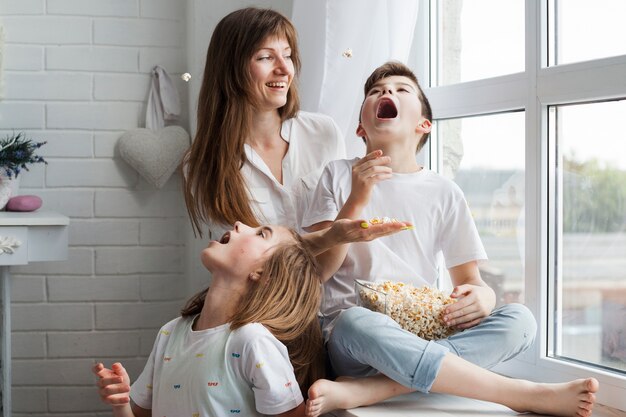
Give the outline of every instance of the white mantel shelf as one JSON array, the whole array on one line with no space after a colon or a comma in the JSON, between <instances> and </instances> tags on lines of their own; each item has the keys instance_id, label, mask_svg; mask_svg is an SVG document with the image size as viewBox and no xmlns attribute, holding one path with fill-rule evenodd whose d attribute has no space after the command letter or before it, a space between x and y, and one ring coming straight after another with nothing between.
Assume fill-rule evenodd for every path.
<instances>
[{"instance_id":1,"label":"white mantel shelf","mask_svg":"<svg viewBox=\"0 0 626 417\"><path fill-rule=\"evenodd\" d=\"M35 212L0 212L0 227L5 226L65 226L69 225L69 217L50 211L37 211Z\"/></svg>"},{"instance_id":2,"label":"white mantel shelf","mask_svg":"<svg viewBox=\"0 0 626 417\"><path fill-rule=\"evenodd\" d=\"M31 262L44 261L56 261L66 259L68 246L68 227L70 219L66 216L50 211L37 211L35 212L0 212L0 262L2 302L2 316L1 339L2 353L1 358L2 384L1 388L2 400L2 416L11 417L11 285L10 266L17 265L25 265Z\"/></svg>"}]
</instances>

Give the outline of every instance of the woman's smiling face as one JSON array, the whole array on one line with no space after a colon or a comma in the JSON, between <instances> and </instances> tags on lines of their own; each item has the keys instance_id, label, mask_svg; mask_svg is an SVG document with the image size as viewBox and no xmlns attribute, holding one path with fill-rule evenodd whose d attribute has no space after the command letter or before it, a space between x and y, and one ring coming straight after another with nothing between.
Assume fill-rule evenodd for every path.
<instances>
[{"instance_id":1,"label":"woman's smiling face","mask_svg":"<svg viewBox=\"0 0 626 417\"><path fill-rule=\"evenodd\" d=\"M259 110L275 110L284 106L287 101L287 93L294 77L294 65L291 59L291 48L286 39L277 37L268 37L262 43L260 47L253 55L250 62L250 71L252 83L252 98L254 106Z\"/></svg>"}]
</instances>

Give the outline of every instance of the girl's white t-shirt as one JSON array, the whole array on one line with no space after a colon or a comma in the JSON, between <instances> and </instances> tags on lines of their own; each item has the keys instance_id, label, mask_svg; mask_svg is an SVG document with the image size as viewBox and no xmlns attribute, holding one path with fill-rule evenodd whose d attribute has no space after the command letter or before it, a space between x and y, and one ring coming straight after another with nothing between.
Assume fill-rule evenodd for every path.
<instances>
[{"instance_id":1,"label":"girl's white t-shirt","mask_svg":"<svg viewBox=\"0 0 626 417\"><path fill-rule=\"evenodd\" d=\"M161 417L196 416L255 416L280 414L293 409L304 401L296 380L286 347L263 326L257 323L246 325L232 332L228 324L201 331L193 331L192 327L195 317L179 317L164 325L159 332L144 370L131 387L131 398L140 407L152 410L152 415Z\"/></svg>"}]
</instances>

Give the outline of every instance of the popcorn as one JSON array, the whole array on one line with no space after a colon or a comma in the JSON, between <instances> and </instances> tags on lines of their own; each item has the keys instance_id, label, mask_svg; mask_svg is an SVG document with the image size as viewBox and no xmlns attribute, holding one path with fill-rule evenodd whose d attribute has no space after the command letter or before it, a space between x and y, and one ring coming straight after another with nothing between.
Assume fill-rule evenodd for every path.
<instances>
[{"instance_id":1,"label":"popcorn","mask_svg":"<svg viewBox=\"0 0 626 417\"><path fill-rule=\"evenodd\" d=\"M355 286L358 297L358 304L373 311L380 312L389 316L398 323L404 329L413 333L426 340L435 340L445 338L455 333L455 329L448 327L443 320L443 312L446 306L456 301L439 290L428 286L417 287L399 282L386 281L378 283L356 280Z\"/></svg>"},{"instance_id":2,"label":"popcorn","mask_svg":"<svg viewBox=\"0 0 626 417\"><path fill-rule=\"evenodd\" d=\"M397 219L388 217L386 216L381 218L377 216L369 220L370 221L365 221L360 224L361 227L365 229L369 228L370 225L384 224L391 223L396 223L400 222ZM401 229L404 230L410 230L414 228L413 226L406 226Z\"/></svg>"}]
</instances>

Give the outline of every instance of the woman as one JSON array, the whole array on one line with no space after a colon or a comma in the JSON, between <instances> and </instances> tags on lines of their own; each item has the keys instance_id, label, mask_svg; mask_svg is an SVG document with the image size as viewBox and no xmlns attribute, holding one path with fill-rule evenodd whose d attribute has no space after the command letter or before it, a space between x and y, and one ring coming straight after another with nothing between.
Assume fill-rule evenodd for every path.
<instances>
[{"instance_id":1,"label":"woman","mask_svg":"<svg viewBox=\"0 0 626 417\"><path fill-rule=\"evenodd\" d=\"M301 66L295 29L288 19L276 11L256 8L245 8L231 13L222 19L215 28L208 49L204 75L198 103L198 123L197 134L184 162L184 190L187 207L195 233L202 235L202 223L208 224L210 236L219 236L238 219L254 227L262 223L280 224L299 230L300 220L310 194L314 190L322 169L329 161L344 157L345 149L342 136L332 119L323 115L299 111L299 99L295 81Z\"/></svg>"}]
</instances>

